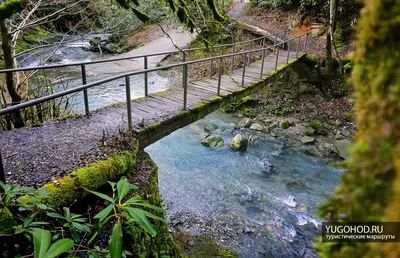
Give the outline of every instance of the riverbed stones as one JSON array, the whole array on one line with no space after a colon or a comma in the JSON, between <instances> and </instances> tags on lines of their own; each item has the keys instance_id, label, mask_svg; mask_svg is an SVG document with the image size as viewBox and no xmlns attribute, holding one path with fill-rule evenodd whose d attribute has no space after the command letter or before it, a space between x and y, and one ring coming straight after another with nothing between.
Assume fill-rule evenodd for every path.
<instances>
[{"instance_id":1,"label":"riverbed stones","mask_svg":"<svg viewBox=\"0 0 400 258\"><path fill-rule=\"evenodd\" d=\"M300 139L301 143L306 144L311 144L315 142L315 138L308 136L304 136Z\"/></svg>"},{"instance_id":2,"label":"riverbed stones","mask_svg":"<svg viewBox=\"0 0 400 258\"><path fill-rule=\"evenodd\" d=\"M253 123L250 127L249 129L251 130L260 131L264 131L264 127L261 125L257 123Z\"/></svg>"},{"instance_id":3,"label":"riverbed stones","mask_svg":"<svg viewBox=\"0 0 400 258\"><path fill-rule=\"evenodd\" d=\"M336 150L340 157L342 157L344 159L348 159L350 155L348 151L348 149L351 145L351 143L350 141L346 139L344 139L336 141L335 146Z\"/></svg>"},{"instance_id":4,"label":"riverbed stones","mask_svg":"<svg viewBox=\"0 0 400 258\"><path fill-rule=\"evenodd\" d=\"M243 118L238 124L239 127L242 128L247 128L251 126L252 122L250 118Z\"/></svg>"},{"instance_id":5,"label":"riverbed stones","mask_svg":"<svg viewBox=\"0 0 400 258\"><path fill-rule=\"evenodd\" d=\"M335 136L336 141L337 140L341 140L344 139L344 136L338 131Z\"/></svg>"},{"instance_id":6,"label":"riverbed stones","mask_svg":"<svg viewBox=\"0 0 400 258\"><path fill-rule=\"evenodd\" d=\"M351 136L351 132L349 130L345 129L344 128L341 132L342 135L346 137L350 137Z\"/></svg>"},{"instance_id":7,"label":"riverbed stones","mask_svg":"<svg viewBox=\"0 0 400 258\"><path fill-rule=\"evenodd\" d=\"M290 125L289 121L285 120L284 119L281 123L281 127L284 129L286 129L290 127Z\"/></svg>"},{"instance_id":8,"label":"riverbed stones","mask_svg":"<svg viewBox=\"0 0 400 258\"><path fill-rule=\"evenodd\" d=\"M305 131L305 135L308 136L310 136L314 134L315 132L315 131L311 126L307 126Z\"/></svg>"},{"instance_id":9,"label":"riverbed stones","mask_svg":"<svg viewBox=\"0 0 400 258\"><path fill-rule=\"evenodd\" d=\"M203 145L207 147L217 148L218 147L223 147L225 144L223 139L220 135L214 134L213 135L209 135L200 143Z\"/></svg>"},{"instance_id":10,"label":"riverbed stones","mask_svg":"<svg viewBox=\"0 0 400 258\"><path fill-rule=\"evenodd\" d=\"M218 126L212 123L208 122L204 125L204 131L207 132L212 132L218 129Z\"/></svg>"},{"instance_id":11,"label":"riverbed stones","mask_svg":"<svg viewBox=\"0 0 400 258\"><path fill-rule=\"evenodd\" d=\"M234 123L230 123L228 126L228 128L238 129L240 127Z\"/></svg>"},{"instance_id":12,"label":"riverbed stones","mask_svg":"<svg viewBox=\"0 0 400 258\"><path fill-rule=\"evenodd\" d=\"M246 150L248 146L249 140L248 136L240 134L238 134L232 139L231 143L231 147L235 150L240 151L244 151Z\"/></svg>"}]
</instances>

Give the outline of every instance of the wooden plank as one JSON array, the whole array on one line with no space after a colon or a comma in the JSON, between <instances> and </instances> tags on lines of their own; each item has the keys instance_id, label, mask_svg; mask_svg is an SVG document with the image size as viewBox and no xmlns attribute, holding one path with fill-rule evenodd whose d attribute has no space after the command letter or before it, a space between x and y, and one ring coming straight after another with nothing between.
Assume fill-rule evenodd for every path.
<instances>
[{"instance_id":1,"label":"wooden plank","mask_svg":"<svg viewBox=\"0 0 400 258\"><path fill-rule=\"evenodd\" d=\"M206 96L209 95L214 95L216 94L216 90L214 91L212 91L208 89L207 90L205 89L200 88L193 86L195 85L189 85L191 86L187 89L190 91L197 92L198 94L202 94Z\"/></svg>"},{"instance_id":2,"label":"wooden plank","mask_svg":"<svg viewBox=\"0 0 400 258\"><path fill-rule=\"evenodd\" d=\"M232 90L232 92L236 91L238 89L239 85L240 84L234 84L236 83L232 81L231 78L226 75L224 75L223 77L222 75L221 81L224 85L225 88L228 89ZM206 79L203 81L208 83L208 79Z\"/></svg>"},{"instance_id":3,"label":"wooden plank","mask_svg":"<svg viewBox=\"0 0 400 258\"><path fill-rule=\"evenodd\" d=\"M148 97L152 97L150 98L155 99L161 102L174 103L177 105L180 105L181 103L180 101L178 102L174 100L169 100L171 99L164 98L164 95L158 96L160 95L151 95Z\"/></svg>"},{"instance_id":4,"label":"wooden plank","mask_svg":"<svg viewBox=\"0 0 400 258\"><path fill-rule=\"evenodd\" d=\"M213 91L208 90L208 89L206 90L197 86L192 85L191 88L193 88L198 91L201 92L201 91L205 92L206 91L211 93L212 94L217 95L217 90ZM227 90L226 92L223 88L222 90L222 86L221 84L220 95L222 96L226 96L232 93L229 92Z\"/></svg>"},{"instance_id":5,"label":"wooden plank","mask_svg":"<svg viewBox=\"0 0 400 258\"><path fill-rule=\"evenodd\" d=\"M157 96L148 96L152 99L151 100L156 102L162 105L163 104L167 106L170 106L181 107L181 103L178 103L174 101L171 101L167 99Z\"/></svg>"},{"instance_id":6,"label":"wooden plank","mask_svg":"<svg viewBox=\"0 0 400 258\"><path fill-rule=\"evenodd\" d=\"M195 87L199 89L202 89L213 92L217 92L217 89L216 88L212 88L206 84L200 82L196 82L196 84L193 84L192 87ZM227 89L222 89L222 86L221 89L221 94L225 94L228 95L232 93L234 91Z\"/></svg>"},{"instance_id":7,"label":"wooden plank","mask_svg":"<svg viewBox=\"0 0 400 258\"><path fill-rule=\"evenodd\" d=\"M161 104L153 100L148 99L148 100L140 102L139 103L139 104L148 106L155 109L159 111L164 111L169 108L170 108L170 105L164 104L166 103L162 104Z\"/></svg>"}]
</instances>

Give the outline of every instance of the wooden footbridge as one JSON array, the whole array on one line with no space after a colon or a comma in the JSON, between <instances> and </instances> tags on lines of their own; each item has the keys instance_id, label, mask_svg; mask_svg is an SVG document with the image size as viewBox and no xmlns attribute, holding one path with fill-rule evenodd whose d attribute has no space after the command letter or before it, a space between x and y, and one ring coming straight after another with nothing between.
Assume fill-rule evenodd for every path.
<instances>
[{"instance_id":1,"label":"wooden footbridge","mask_svg":"<svg viewBox=\"0 0 400 258\"><path fill-rule=\"evenodd\" d=\"M258 90L273 79L274 74L296 60L307 49L308 33L285 40L274 40L273 45L267 45L265 37L249 41L210 47L214 54L210 57L187 61L186 58L192 51L205 50L205 48L188 49L172 52L98 61L77 63L65 65L57 65L1 70L0 73L14 73L23 71L59 68L70 66L80 66L82 77L82 85L49 95L0 109L0 115L7 115L48 101L83 91L86 115L59 121L48 122L38 127L27 127L14 130L0 132L0 180L4 181L5 176L10 183L17 183L23 177L47 174L47 178L36 178L36 182L43 183L48 182L50 178L65 175L85 164L82 160L89 155L96 155L94 150L102 144L100 139L121 132L133 132L139 140L140 147L143 148L170 133L201 118L233 100L237 100ZM126 103L108 107L94 111L90 111L90 96L87 90L103 84L121 79L125 80ZM144 59L144 66L142 70L129 72L91 83L86 82L86 67L93 64L128 59ZM182 67L182 87L163 92L148 94L148 74L169 68ZM181 63L148 69L147 64L149 56L182 54ZM189 81L188 72L194 65L205 62L210 64L210 76L198 81ZM144 74L144 98L132 100L131 91L135 85L131 85L130 77ZM258 42L258 48L244 51L247 44ZM228 54L217 54L225 47L229 47L232 51ZM227 68L220 64L225 60L231 60L231 67Z\"/></svg>"}]
</instances>

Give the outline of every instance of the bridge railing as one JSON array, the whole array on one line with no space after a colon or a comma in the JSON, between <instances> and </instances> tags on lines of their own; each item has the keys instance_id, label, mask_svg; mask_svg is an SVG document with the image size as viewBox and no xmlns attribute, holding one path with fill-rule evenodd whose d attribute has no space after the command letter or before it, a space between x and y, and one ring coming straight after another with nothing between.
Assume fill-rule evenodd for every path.
<instances>
[{"instance_id":1,"label":"bridge railing","mask_svg":"<svg viewBox=\"0 0 400 258\"><path fill-rule=\"evenodd\" d=\"M131 91L129 78L132 76L169 69L176 67L182 67L183 69L182 83L184 88L183 105L183 109L187 109L187 103L188 65L205 62L212 62L217 60L221 62L225 58L233 58L237 56L243 56L245 61L243 67L242 81L241 85L244 86L244 78L246 74L246 62L249 54L262 52L262 62L260 74L261 79L263 75L264 60L266 51L268 50L276 52L275 71L277 67L280 49L288 45L287 58L287 63L289 60L291 51L290 50L291 45L295 42L297 42L296 57L298 56L300 49L300 38L305 37L303 52L306 51L309 34L308 32L303 34L278 43L271 46L265 47L265 45L258 49L232 53L189 61L184 60L183 62L160 67L152 68L124 73L101 80L89 83L86 83L86 78L84 74L85 70L85 64L80 64L82 67L83 82L81 86L76 87L35 99L31 100L15 105L1 109L0 110L0 115L8 114L14 111L29 107L75 93L87 90L102 84L116 80L125 78L126 96L128 116L128 121L129 129L132 130L131 103ZM220 68L218 74L218 79L217 94L220 95L221 77L223 72L220 65ZM12 69L12 71L17 71L35 69L36 68L24 68ZM56 65L52 67L61 67L63 66ZM150 55L145 55L141 57L147 57ZM85 102L89 100L85 98ZM184 59L187 54L184 54ZM7 72L4 70L0 72ZM41 69L45 69L43 66Z\"/></svg>"},{"instance_id":2,"label":"bridge railing","mask_svg":"<svg viewBox=\"0 0 400 258\"><path fill-rule=\"evenodd\" d=\"M279 57L280 49L286 46L288 49L286 58L286 62L289 63L290 54L295 52L290 50L294 43L297 43L295 54L296 59L300 52L300 47L303 48L302 52L306 52L309 35L309 32L303 34L278 43L271 46L265 47L265 38L260 49L251 50L221 55L197 60L187 61L184 58L184 62L165 66L129 72L118 75L94 82L88 83L84 80L82 85L74 88L72 88L46 96L1 109L0 110L0 115L6 114L52 100L78 92L87 91L87 90L108 82L124 78L125 80L128 130L132 132L132 105L131 92L130 77L135 75L146 74L176 67L182 67L183 73L182 79L183 89L183 109L187 110L188 80L188 65L204 62L212 62L218 60L221 65L224 58L234 58L237 56L244 56L242 78L241 85L243 88L245 79L247 58L250 54L259 53L261 52L261 58L260 80L263 76L264 66L266 51L272 51L276 56L274 69L277 69ZM218 73L218 82L215 94L220 95L221 87L221 79L223 72L222 66L220 65ZM0 181L5 181L4 170L2 164L1 152L0 154ZM300 46L301 38L305 36L304 45ZM82 74L84 74L84 64L80 64L83 70ZM12 69L15 71L21 69ZM185 58L185 52L183 56Z\"/></svg>"},{"instance_id":3,"label":"bridge railing","mask_svg":"<svg viewBox=\"0 0 400 258\"><path fill-rule=\"evenodd\" d=\"M232 47L232 53L235 53L237 48L243 45L243 48L248 45L256 41L260 41L260 46L261 44L263 49L265 46L265 42L268 36L264 36L245 41L234 43L217 45L213 45L209 47L204 47L185 49L163 52L118 58L112 58L104 60L100 60L81 62L77 62L66 64L58 64L39 66L24 67L22 68L6 69L0 70L0 74L39 70L43 70L59 68L74 67L79 67L81 75L82 84L87 84L87 74L86 69L89 65L114 62L119 61L130 60L143 59L143 68L144 70L148 69L148 58L153 56L172 55L182 53L182 57L183 63L186 59L186 57L191 52L206 50L211 50L211 56L214 56L216 50L220 49L222 54L222 49L225 47ZM88 117L90 113L89 106L89 101L88 90L83 90L85 113ZM148 97L148 78L147 73L144 73L144 96ZM286 31L282 33L282 38L279 38L280 34L276 33L274 35L274 45L278 42L280 42L284 40L286 36ZM214 59L210 59L210 78L212 78L214 71L214 64L213 63ZM19 103L3 103L6 105L14 105ZM230 70L234 71L234 61Z\"/></svg>"}]
</instances>

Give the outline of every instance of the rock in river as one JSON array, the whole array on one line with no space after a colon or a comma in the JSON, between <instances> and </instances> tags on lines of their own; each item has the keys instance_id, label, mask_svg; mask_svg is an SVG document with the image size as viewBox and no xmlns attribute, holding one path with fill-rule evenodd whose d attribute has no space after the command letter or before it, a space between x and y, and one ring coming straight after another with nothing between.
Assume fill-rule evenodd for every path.
<instances>
[{"instance_id":1,"label":"rock in river","mask_svg":"<svg viewBox=\"0 0 400 258\"><path fill-rule=\"evenodd\" d=\"M205 132L212 132L218 129L218 126L212 123L209 122L205 124L204 129Z\"/></svg>"},{"instance_id":2,"label":"rock in river","mask_svg":"<svg viewBox=\"0 0 400 258\"><path fill-rule=\"evenodd\" d=\"M244 135L238 134L232 139L231 146L234 150L243 151L245 151L247 149L249 141L248 137Z\"/></svg>"},{"instance_id":3,"label":"rock in river","mask_svg":"<svg viewBox=\"0 0 400 258\"><path fill-rule=\"evenodd\" d=\"M252 123L250 118L243 118L238 124L239 127L242 128L246 127L246 128L250 127L250 126Z\"/></svg>"},{"instance_id":4,"label":"rock in river","mask_svg":"<svg viewBox=\"0 0 400 258\"><path fill-rule=\"evenodd\" d=\"M225 144L223 138L219 135L213 134L215 135L211 135L207 136L201 143L203 143L201 144L207 147L223 147Z\"/></svg>"},{"instance_id":5,"label":"rock in river","mask_svg":"<svg viewBox=\"0 0 400 258\"><path fill-rule=\"evenodd\" d=\"M307 136L304 136L300 139L303 144L310 144L315 142L315 138Z\"/></svg>"},{"instance_id":6,"label":"rock in river","mask_svg":"<svg viewBox=\"0 0 400 258\"><path fill-rule=\"evenodd\" d=\"M351 145L351 142L349 140L345 139L341 140L336 141L335 146L336 150L340 157L345 158L343 159L347 159L349 158L349 154L348 149Z\"/></svg>"},{"instance_id":7,"label":"rock in river","mask_svg":"<svg viewBox=\"0 0 400 258\"><path fill-rule=\"evenodd\" d=\"M261 125L257 123L255 123L251 125L249 129L252 130L259 131L263 131L264 129L265 128Z\"/></svg>"}]
</instances>

